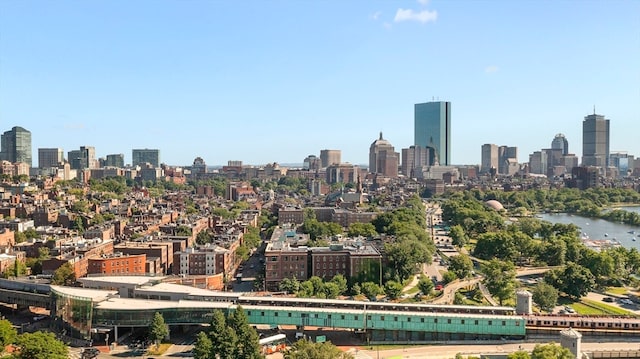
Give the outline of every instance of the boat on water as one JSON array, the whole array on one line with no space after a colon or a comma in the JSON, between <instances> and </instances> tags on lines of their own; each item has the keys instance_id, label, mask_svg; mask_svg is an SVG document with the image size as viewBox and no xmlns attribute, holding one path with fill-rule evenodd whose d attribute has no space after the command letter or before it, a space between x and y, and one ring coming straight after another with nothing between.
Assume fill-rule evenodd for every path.
<instances>
[{"instance_id":1,"label":"boat on water","mask_svg":"<svg viewBox=\"0 0 640 359\"><path fill-rule=\"evenodd\" d=\"M635 234L635 231L633 230L632 230L627 233L634 234Z\"/></svg>"},{"instance_id":2,"label":"boat on water","mask_svg":"<svg viewBox=\"0 0 640 359\"><path fill-rule=\"evenodd\" d=\"M608 233L605 233L604 236L607 237L609 236Z\"/></svg>"},{"instance_id":3,"label":"boat on water","mask_svg":"<svg viewBox=\"0 0 640 359\"><path fill-rule=\"evenodd\" d=\"M636 238L634 237L632 237L632 241L636 241Z\"/></svg>"}]
</instances>

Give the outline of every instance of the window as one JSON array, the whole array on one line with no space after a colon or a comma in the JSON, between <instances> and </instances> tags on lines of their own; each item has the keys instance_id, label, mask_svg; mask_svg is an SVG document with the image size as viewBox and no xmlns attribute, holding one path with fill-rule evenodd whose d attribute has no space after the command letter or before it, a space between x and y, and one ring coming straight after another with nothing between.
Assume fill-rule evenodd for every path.
<instances>
[{"instance_id":1,"label":"window","mask_svg":"<svg viewBox=\"0 0 640 359\"><path fill-rule=\"evenodd\" d=\"M461 321L461 324L465 324L465 320L463 318Z\"/></svg>"},{"instance_id":2,"label":"window","mask_svg":"<svg viewBox=\"0 0 640 359\"><path fill-rule=\"evenodd\" d=\"M314 318L318 319L316 318L318 318L318 314L314 314Z\"/></svg>"},{"instance_id":3,"label":"window","mask_svg":"<svg viewBox=\"0 0 640 359\"><path fill-rule=\"evenodd\" d=\"M492 321L490 319L488 322L488 325L492 325Z\"/></svg>"},{"instance_id":4,"label":"window","mask_svg":"<svg viewBox=\"0 0 640 359\"><path fill-rule=\"evenodd\" d=\"M506 326L506 321L502 321L502 326Z\"/></svg>"},{"instance_id":5,"label":"window","mask_svg":"<svg viewBox=\"0 0 640 359\"><path fill-rule=\"evenodd\" d=\"M419 318L421 319L421 323L424 323L425 321L425 319L423 318Z\"/></svg>"},{"instance_id":6,"label":"window","mask_svg":"<svg viewBox=\"0 0 640 359\"><path fill-rule=\"evenodd\" d=\"M328 314L327 318L330 319L332 318L331 314Z\"/></svg>"},{"instance_id":7,"label":"window","mask_svg":"<svg viewBox=\"0 0 640 359\"><path fill-rule=\"evenodd\" d=\"M367 315L367 320L371 320L371 315Z\"/></svg>"},{"instance_id":8,"label":"window","mask_svg":"<svg viewBox=\"0 0 640 359\"><path fill-rule=\"evenodd\" d=\"M290 311L288 314L288 317L292 317L292 313Z\"/></svg>"},{"instance_id":9,"label":"window","mask_svg":"<svg viewBox=\"0 0 640 359\"><path fill-rule=\"evenodd\" d=\"M447 324L451 324L451 319L447 319Z\"/></svg>"},{"instance_id":10,"label":"window","mask_svg":"<svg viewBox=\"0 0 640 359\"><path fill-rule=\"evenodd\" d=\"M341 315L341 319L344 320L345 319L345 315Z\"/></svg>"},{"instance_id":11,"label":"window","mask_svg":"<svg viewBox=\"0 0 640 359\"><path fill-rule=\"evenodd\" d=\"M409 316L407 319L407 322L411 322L411 318Z\"/></svg>"},{"instance_id":12,"label":"window","mask_svg":"<svg viewBox=\"0 0 640 359\"><path fill-rule=\"evenodd\" d=\"M475 323L473 324L478 325L478 320L475 320Z\"/></svg>"},{"instance_id":13,"label":"window","mask_svg":"<svg viewBox=\"0 0 640 359\"><path fill-rule=\"evenodd\" d=\"M358 320L359 316L355 315L354 318L354 320Z\"/></svg>"},{"instance_id":14,"label":"window","mask_svg":"<svg viewBox=\"0 0 640 359\"><path fill-rule=\"evenodd\" d=\"M438 323L438 319L436 318L434 318L434 323L437 324Z\"/></svg>"},{"instance_id":15,"label":"window","mask_svg":"<svg viewBox=\"0 0 640 359\"><path fill-rule=\"evenodd\" d=\"M274 315L276 317L278 317L279 313L277 312L275 312Z\"/></svg>"},{"instance_id":16,"label":"window","mask_svg":"<svg viewBox=\"0 0 640 359\"><path fill-rule=\"evenodd\" d=\"M395 323L396 322L398 321L398 317L396 315L394 318Z\"/></svg>"},{"instance_id":17,"label":"window","mask_svg":"<svg viewBox=\"0 0 640 359\"><path fill-rule=\"evenodd\" d=\"M516 321L515 324L515 326L520 326L520 322L518 321Z\"/></svg>"},{"instance_id":18,"label":"window","mask_svg":"<svg viewBox=\"0 0 640 359\"><path fill-rule=\"evenodd\" d=\"M383 321L384 321L385 317L384 316L380 316L380 320Z\"/></svg>"},{"instance_id":19,"label":"window","mask_svg":"<svg viewBox=\"0 0 640 359\"><path fill-rule=\"evenodd\" d=\"M265 313L263 310L261 313L261 317L262 315L264 318Z\"/></svg>"}]
</instances>

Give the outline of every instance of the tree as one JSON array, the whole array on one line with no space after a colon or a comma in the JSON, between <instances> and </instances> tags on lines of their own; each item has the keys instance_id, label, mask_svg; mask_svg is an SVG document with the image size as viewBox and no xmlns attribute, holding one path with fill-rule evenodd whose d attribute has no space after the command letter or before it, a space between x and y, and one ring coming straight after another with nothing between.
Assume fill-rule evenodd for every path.
<instances>
[{"instance_id":1,"label":"tree","mask_svg":"<svg viewBox=\"0 0 640 359\"><path fill-rule=\"evenodd\" d=\"M3 273L2 273L4 278L15 277L17 277L25 274L26 272L26 264L21 261L17 259L16 259L13 264L13 265L7 267Z\"/></svg>"},{"instance_id":2,"label":"tree","mask_svg":"<svg viewBox=\"0 0 640 359\"><path fill-rule=\"evenodd\" d=\"M530 354L523 350L519 350L517 351L512 353L507 356L507 359L531 359Z\"/></svg>"},{"instance_id":3,"label":"tree","mask_svg":"<svg viewBox=\"0 0 640 359\"><path fill-rule=\"evenodd\" d=\"M287 293L287 294L291 293L295 293L299 291L300 287L300 283L295 277L293 278L286 278L282 279L280 283L278 284L278 288L279 290Z\"/></svg>"},{"instance_id":4,"label":"tree","mask_svg":"<svg viewBox=\"0 0 640 359\"><path fill-rule=\"evenodd\" d=\"M591 272L586 268L570 261L564 268L562 272L558 277L561 283L561 288L557 288L574 299L578 299L592 290L595 286L595 278Z\"/></svg>"},{"instance_id":5,"label":"tree","mask_svg":"<svg viewBox=\"0 0 640 359\"><path fill-rule=\"evenodd\" d=\"M1 319L0 322L0 353L6 346L15 342L17 338L17 330L13 327L12 323L5 319Z\"/></svg>"},{"instance_id":6,"label":"tree","mask_svg":"<svg viewBox=\"0 0 640 359\"><path fill-rule=\"evenodd\" d=\"M422 275L421 275L418 283L417 286L424 295L429 295L432 291L434 287L434 284L432 280L426 276Z\"/></svg>"},{"instance_id":7,"label":"tree","mask_svg":"<svg viewBox=\"0 0 640 359\"><path fill-rule=\"evenodd\" d=\"M21 243L26 241L27 239L25 233L17 231L15 231L14 234L14 243Z\"/></svg>"},{"instance_id":8,"label":"tree","mask_svg":"<svg viewBox=\"0 0 640 359\"><path fill-rule=\"evenodd\" d=\"M547 311L551 311L555 306L557 302L558 298L558 290L551 285L543 282L537 284L534 288L532 293L534 302L538 304L540 308Z\"/></svg>"},{"instance_id":9,"label":"tree","mask_svg":"<svg viewBox=\"0 0 640 359\"><path fill-rule=\"evenodd\" d=\"M473 263L471 259L467 254L461 253L460 255L449 257L449 270L456 274L457 278L464 279L470 277L473 270Z\"/></svg>"},{"instance_id":10,"label":"tree","mask_svg":"<svg viewBox=\"0 0 640 359\"><path fill-rule=\"evenodd\" d=\"M334 345L329 342L315 343L305 339L303 339L294 343L291 348L290 348L284 352L284 358L287 359L353 359L354 357L349 353L344 352Z\"/></svg>"},{"instance_id":11,"label":"tree","mask_svg":"<svg viewBox=\"0 0 640 359\"><path fill-rule=\"evenodd\" d=\"M361 291L367 298L371 300L375 300L377 296L383 292L379 285L375 283L371 282L366 282L361 284Z\"/></svg>"},{"instance_id":12,"label":"tree","mask_svg":"<svg viewBox=\"0 0 640 359\"><path fill-rule=\"evenodd\" d=\"M57 285L61 285L70 286L74 284L76 280L76 277L74 269L70 263L66 262L55 271L52 278L52 284Z\"/></svg>"},{"instance_id":13,"label":"tree","mask_svg":"<svg viewBox=\"0 0 640 359\"><path fill-rule=\"evenodd\" d=\"M535 346L533 352L532 350L531 359L571 359L575 358L569 349L565 348L554 343L544 344L546 345L539 344Z\"/></svg>"},{"instance_id":14,"label":"tree","mask_svg":"<svg viewBox=\"0 0 640 359\"><path fill-rule=\"evenodd\" d=\"M384 286L384 291L387 296L391 299L396 299L401 295L403 287L402 284L394 281L387 281Z\"/></svg>"},{"instance_id":15,"label":"tree","mask_svg":"<svg viewBox=\"0 0 640 359\"><path fill-rule=\"evenodd\" d=\"M505 300L514 296L516 283L515 282L516 275L515 266L510 262L506 262L495 258L483 264L482 269L485 277L483 282L492 295L498 298L501 306Z\"/></svg>"},{"instance_id":16,"label":"tree","mask_svg":"<svg viewBox=\"0 0 640 359\"><path fill-rule=\"evenodd\" d=\"M262 357L260 348L258 335L255 329L249 325L248 317L241 306L237 306L235 310L228 316L227 321L228 326L237 334L237 340L234 352L234 358L239 359L257 359Z\"/></svg>"},{"instance_id":17,"label":"tree","mask_svg":"<svg viewBox=\"0 0 640 359\"><path fill-rule=\"evenodd\" d=\"M193 352L195 359L209 359L210 355L213 351L213 346L211 340L207 334L203 331L198 333L196 341L194 345Z\"/></svg>"},{"instance_id":18,"label":"tree","mask_svg":"<svg viewBox=\"0 0 640 359\"><path fill-rule=\"evenodd\" d=\"M377 234L375 226L371 223L361 223L357 222L351 224L348 228L347 234L351 237L356 237L360 236L367 237L372 237Z\"/></svg>"},{"instance_id":19,"label":"tree","mask_svg":"<svg viewBox=\"0 0 640 359\"><path fill-rule=\"evenodd\" d=\"M153 341L158 346L162 340L163 340L168 336L169 332L168 326L166 325L163 315L156 311L152 320L151 324L149 328L149 339Z\"/></svg>"},{"instance_id":20,"label":"tree","mask_svg":"<svg viewBox=\"0 0 640 359\"><path fill-rule=\"evenodd\" d=\"M231 359L233 358L235 346L238 339L234 329L227 325L225 317L221 310L217 310L212 313L212 319L208 335L211 341L212 346L212 350L209 357L214 358L218 355L220 359Z\"/></svg>"},{"instance_id":21,"label":"tree","mask_svg":"<svg viewBox=\"0 0 640 359\"><path fill-rule=\"evenodd\" d=\"M19 359L66 359L68 356L68 347L62 342L57 339L53 333L47 332L40 331L33 333L26 333L18 336L16 343L19 348L16 354L14 352L14 358Z\"/></svg>"},{"instance_id":22,"label":"tree","mask_svg":"<svg viewBox=\"0 0 640 359\"><path fill-rule=\"evenodd\" d=\"M450 230L449 235L452 239L452 243L453 245L458 247L462 247L468 242L468 238L461 225L453 225L455 226L451 226Z\"/></svg>"}]
</instances>

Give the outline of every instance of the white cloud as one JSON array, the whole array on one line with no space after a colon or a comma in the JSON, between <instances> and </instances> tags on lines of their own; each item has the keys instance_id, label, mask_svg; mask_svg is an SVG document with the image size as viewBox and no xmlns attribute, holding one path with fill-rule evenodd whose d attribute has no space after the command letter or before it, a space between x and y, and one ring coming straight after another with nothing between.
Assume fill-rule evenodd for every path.
<instances>
[{"instance_id":1,"label":"white cloud","mask_svg":"<svg viewBox=\"0 0 640 359\"><path fill-rule=\"evenodd\" d=\"M375 13L371 15L371 19L376 20L378 20L380 16L383 13L380 11L379 11L375 12Z\"/></svg>"},{"instance_id":2,"label":"white cloud","mask_svg":"<svg viewBox=\"0 0 640 359\"><path fill-rule=\"evenodd\" d=\"M433 10L433 11L426 10L420 11L415 11L411 9L405 9L399 8L396 13L394 20L395 22L410 21L417 21L422 23L433 22L437 21L437 11Z\"/></svg>"},{"instance_id":3,"label":"white cloud","mask_svg":"<svg viewBox=\"0 0 640 359\"><path fill-rule=\"evenodd\" d=\"M485 68L485 73L495 73L499 71L499 67L495 65L491 65L486 67Z\"/></svg>"},{"instance_id":4,"label":"white cloud","mask_svg":"<svg viewBox=\"0 0 640 359\"><path fill-rule=\"evenodd\" d=\"M429 0L417 0L418 2L419 3L424 6L429 5L427 4L431 1Z\"/></svg>"},{"instance_id":5,"label":"white cloud","mask_svg":"<svg viewBox=\"0 0 640 359\"><path fill-rule=\"evenodd\" d=\"M388 22L384 22L383 24L384 28L388 30L389 29L391 29L392 25L392 24Z\"/></svg>"}]
</instances>

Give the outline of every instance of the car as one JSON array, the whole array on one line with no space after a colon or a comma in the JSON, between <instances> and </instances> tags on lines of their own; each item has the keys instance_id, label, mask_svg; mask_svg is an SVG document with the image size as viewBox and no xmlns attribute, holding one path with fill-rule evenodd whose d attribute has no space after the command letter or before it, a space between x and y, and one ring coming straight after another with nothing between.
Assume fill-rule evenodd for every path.
<instances>
[{"instance_id":1,"label":"car","mask_svg":"<svg viewBox=\"0 0 640 359\"><path fill-rule=\"evenodd\" d=\"M605 302L614 302L614 299L611 297L604 297L602 300Z\"/></svg>"},{"instance_id":2,"label":"car","mask_svg":"<svg viewBox=\"0 0 640 359\"><path fill-rule=\"evenodd\" d=\"M443 285L441 284L439 284L435 286L435 290L441 290L443 289Z\"/></svg>"},{"instance_id":3,"label":"car","mask_svg":"<svg viewBox=\"0 0 640 359\"><path fill-rule=\"evenodd\" d=\"M629 299L625 298L621 299L620 298L620 303L630 305L635 303Z\"/></svg>"}]
</instances>

